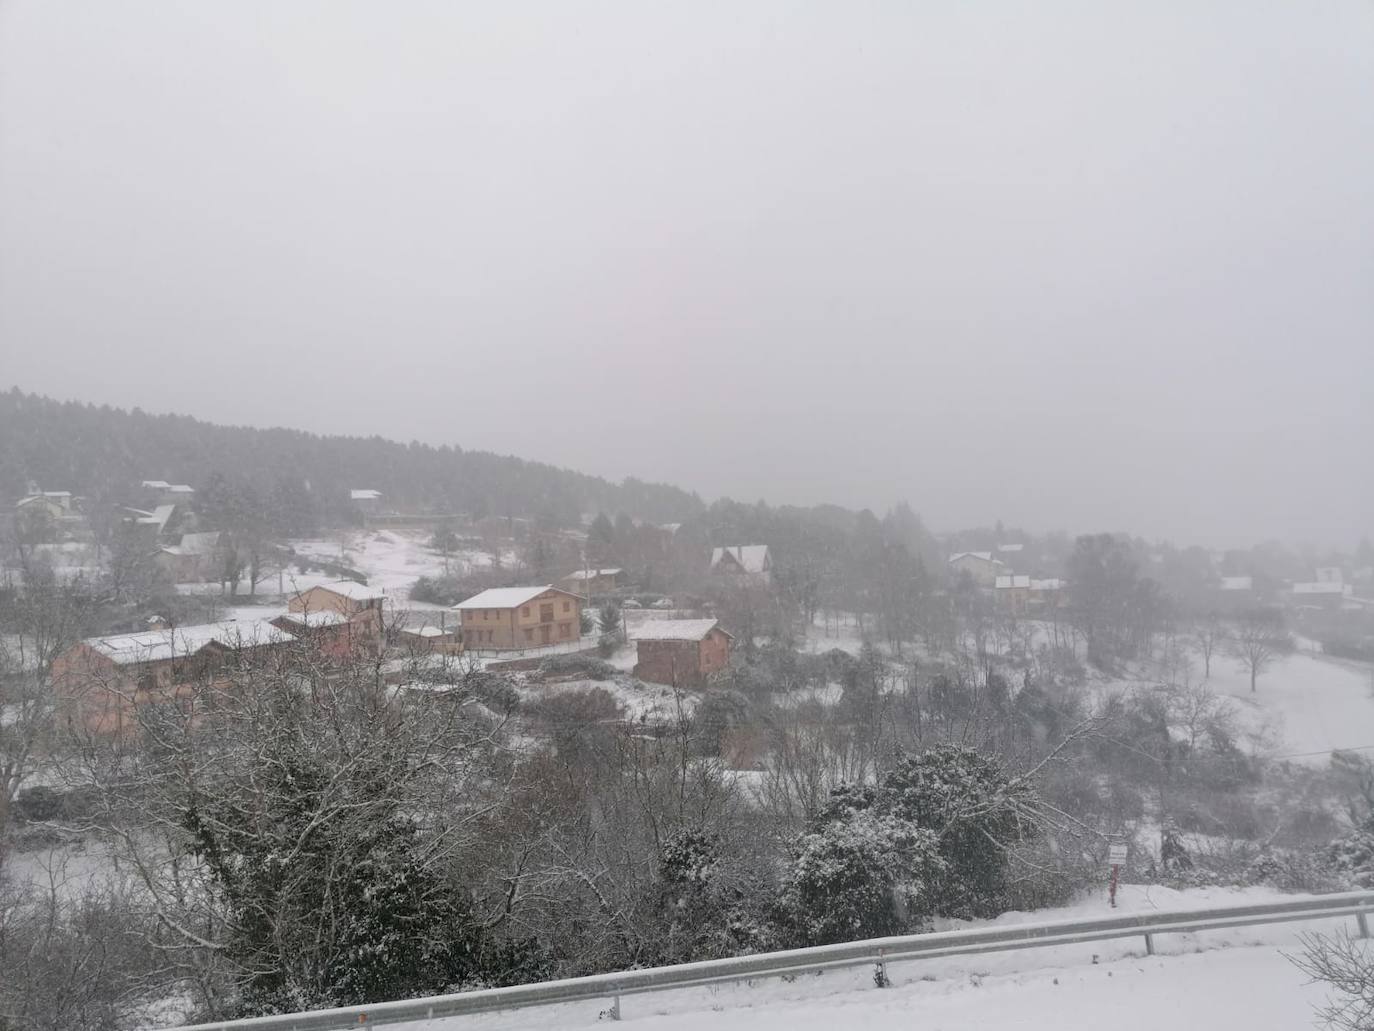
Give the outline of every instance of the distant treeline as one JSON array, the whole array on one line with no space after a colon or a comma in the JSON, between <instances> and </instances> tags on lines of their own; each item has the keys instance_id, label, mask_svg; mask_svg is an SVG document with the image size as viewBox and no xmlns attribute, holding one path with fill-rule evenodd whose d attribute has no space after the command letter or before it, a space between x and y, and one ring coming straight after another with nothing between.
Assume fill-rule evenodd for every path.
<instances>
[{"instance_id":1,"label":"distant treeline","mask_svg":"<svg viewBox=\"0 0 1374 1031\"><path fill-rule=\"evenodd\" d=\"M456 447L398 443L377 437L324 436L296 430L222 426L191 418L54 400L13 389L0 395L0 500L20 497L31 482L46 490L70 490L107 503L135 502L138 483L147 478L187 483L201 491L215 478L250 486L261 496L307 490L317 522L325 526L348 520L350 488L373 488L385 494L385 507L408 511L460 513L476 516L522 516L553 525L577 525L583 512L606 511L654 522L681 522L701 512L705 506L698 496L672 486L625 479L621 484L544 464Z\"/></svg>"}]
</instances>

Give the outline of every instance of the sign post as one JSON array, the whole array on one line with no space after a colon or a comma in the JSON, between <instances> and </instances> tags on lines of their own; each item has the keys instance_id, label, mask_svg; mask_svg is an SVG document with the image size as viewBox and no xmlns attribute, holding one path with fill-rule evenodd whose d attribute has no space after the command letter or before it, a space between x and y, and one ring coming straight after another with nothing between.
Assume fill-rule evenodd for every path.
<instances>
[{"instance_id":1,"label":"sign post","mask_svg":"<svg viewBox=\"0 0 1374 1031\"><path fill-rule=\"evenodd\" d=\"M1110 844L1109 849L1109 862L1111 871L1110 884L1110 904L1114 909L1116 905L1116 897L1120 868L1126 863L1128 851L1127 844Z\"/></svg>"}]
</instances>

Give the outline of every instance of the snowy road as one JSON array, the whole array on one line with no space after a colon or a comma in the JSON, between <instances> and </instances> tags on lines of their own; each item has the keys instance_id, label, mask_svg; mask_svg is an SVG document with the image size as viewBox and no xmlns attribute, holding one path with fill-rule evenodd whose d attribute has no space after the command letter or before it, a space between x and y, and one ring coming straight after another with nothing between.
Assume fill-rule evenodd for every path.
<instances>
[{"instance_id":1,"label":"snowy road","mask_svg":"<svg viewBox=\"0 0 1374 1031\"><path fill-rule=\"evenodd\" d=\"M1168 957L1153 957L1078 968L955 981L920 981L887 990L872 989L814 1000L778 1003L767 1007L630 1018L624 1022L644 1031L682 1031L710 1026L712 1031L836 1031L841 1028L889 1031L1013 1031L1159 1031L1163 1029L1207 1028L1211 1031L1291 1031L1314 1026L1314 1010L1323 1001L1322 989L1306 984L1304 976L1275 947L1252 947Z\"/></svg>"},{"instance_id":2,"label":"snowy road","mask_svg":"<svg viewBox=\"0 0 1374 1031\"><path fill-rule=\"evenodd\" d=\"M1353 919L1250 926L1157 937L1157 956L1147 956L1140 938L914 961L889 965L890 988L875 989L870 967L851 968L806 975L623 997L621 1025L647 1031L842 1031L851 1027L869 1031L1012 1031L1152 1031L1199 1028L1215 1031L1290 1031L1319 1027L1314 1014L1325 998L1325 988L1313 985L1284 955L1298 952L1303 932L1355 932ZM398 1031L525 1031L603 1026L608 1000L395 1025ZM1118 912L1178 911L1293 897L1258 888L1174 890L1157 886L1124 885ZM1002 915L991 926L1105 914L1105 900L1094 895L1060 909Z\"/></svg>"}]
</instances>

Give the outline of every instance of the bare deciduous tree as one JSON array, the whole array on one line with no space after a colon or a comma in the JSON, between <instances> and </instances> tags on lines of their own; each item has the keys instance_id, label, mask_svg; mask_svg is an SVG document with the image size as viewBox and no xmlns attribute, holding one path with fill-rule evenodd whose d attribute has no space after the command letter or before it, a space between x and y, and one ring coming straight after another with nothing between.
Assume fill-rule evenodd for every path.
<instances>
[{"instance_id":1,"label":"bare deciduous tree","mask_svg":"<svg viewBox=\"0 0 1374 1031\"><path fill-rule=\"evenodd\" d=\"M1282 613L1272 609L1257 609L1246 613L1239 622L1230 642L1230 648L1233 655L1240 660L1245 670L1249 673L1252 692L1257 691L1257 678L1269 668L1274 660L1287 647L1289 639L1284 629Z\"/></svg>"},{"instance_id":2,"label":"bare deciduous tree","mask_svg":"<svg viewBox=\"0 0 1374 1031\"><path fill-rule=\"evenodd\" d=\"M1374 1026L1374 960L1364 943L1345 934L1333 935L1307 935L1303 937L1303 954L1288 957L1297 967L1313 979L1330 985L1337 994L1318 1012L1330 1027L1343 1031L1365 1031Z\"/></svg>"},{"instance_id":3,"label":"bare deciduous tree","mask_svg":"<svg viewBox=\"0 0 1374 1031\"><path fill-rule=\"evenodd\" d=\"M1209 611L1197 620L1193 630L1193 637L1204 660L1204 679L1210 679L1210 663L1217 647L1224 638L1224 625L1217 611Z\"/></svg>"}]
</instances>

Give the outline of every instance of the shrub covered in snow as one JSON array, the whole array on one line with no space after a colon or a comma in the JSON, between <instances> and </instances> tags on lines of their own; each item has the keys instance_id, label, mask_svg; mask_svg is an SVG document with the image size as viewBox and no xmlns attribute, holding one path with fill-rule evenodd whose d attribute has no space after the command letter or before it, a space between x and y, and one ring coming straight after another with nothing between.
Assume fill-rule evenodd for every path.
<instances>
[{"instance_id":1,"label":"shrub covered in snow","mask_svg":"<svg viewBox=\"0 0 1374 1031\"><path fill-rule=\"evenodd\" d=\"M803 941L818 943L897 933L933 915L960 917L989 916L1006 909L1009 903L1007 871L1012 847L1035 836L1029 816L1034 798L1026 783L1010 778L995 759L964 748L944 746L900 759L877 785L845 785L835 790L806 833L797 841L784 892L785 905Z\"/></svg>"},{"instance_id":2,"label":"shrub covered in snow","mask_svg":"<svg viewBox=\"0 0 1374 1031\"><path fill-rule=\"evenodd\" d=\"M799 838L782 897L799 939L806 944L824 944L901 933L913 916L930 912L932 888L945 871L937 837L890 812L863 809L842 811Z\"/></svg>"}]
</instances>

